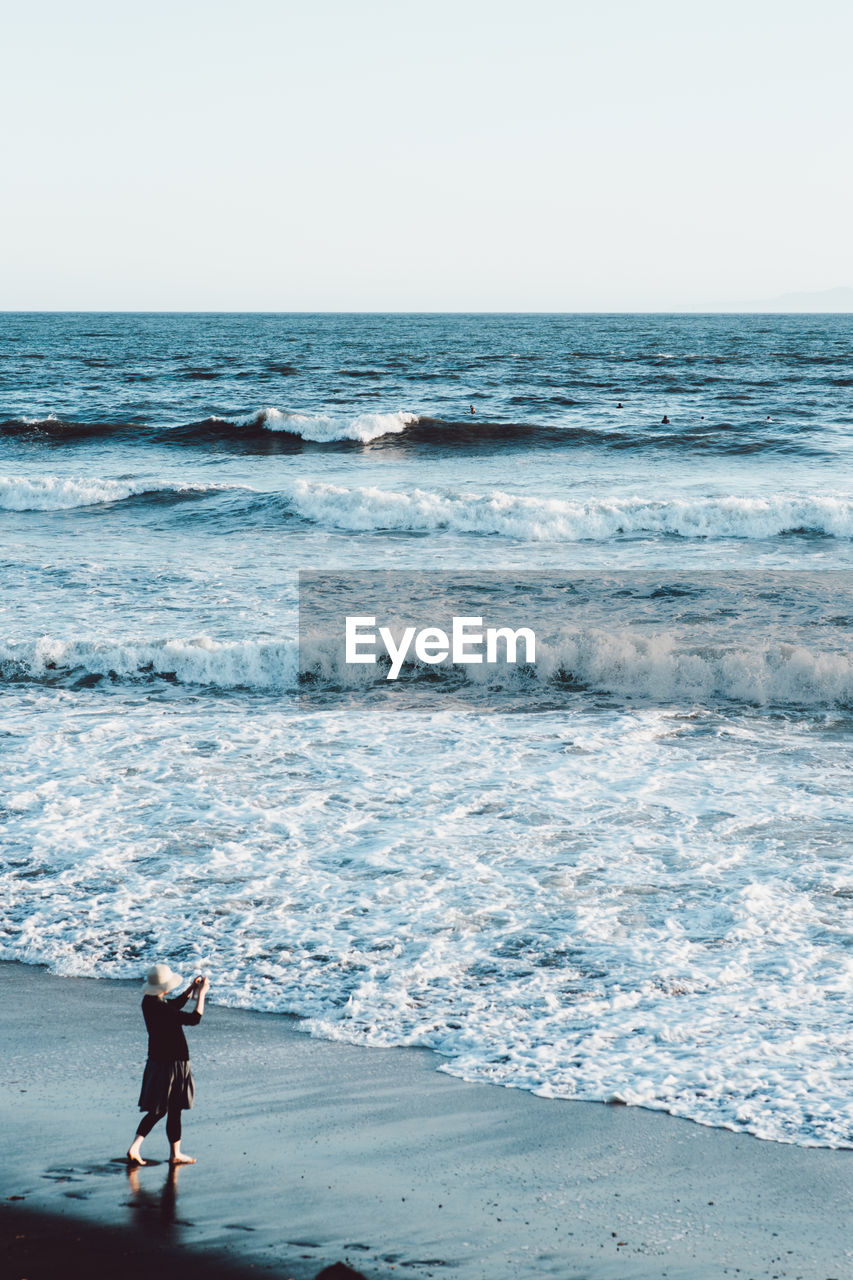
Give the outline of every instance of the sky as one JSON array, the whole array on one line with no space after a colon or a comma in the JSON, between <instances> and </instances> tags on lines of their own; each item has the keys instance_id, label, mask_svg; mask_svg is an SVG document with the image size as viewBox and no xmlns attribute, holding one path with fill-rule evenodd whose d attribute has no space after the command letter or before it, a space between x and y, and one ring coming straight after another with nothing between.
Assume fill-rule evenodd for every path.
<instances>
[{"instance_id":1,"label":"sky","mask_svg":"<svg viewBox=\"0 0 853 1280\"><path fill-rule=\"evenodd\" d=\"M130 3L44 0L37 5L5 5L0 86L0 309L539 311L728 309L781 294L853 286L853 102L849 72L853 11L849 0L488 0L177 0Z\"/></svg>"}]
</instances>

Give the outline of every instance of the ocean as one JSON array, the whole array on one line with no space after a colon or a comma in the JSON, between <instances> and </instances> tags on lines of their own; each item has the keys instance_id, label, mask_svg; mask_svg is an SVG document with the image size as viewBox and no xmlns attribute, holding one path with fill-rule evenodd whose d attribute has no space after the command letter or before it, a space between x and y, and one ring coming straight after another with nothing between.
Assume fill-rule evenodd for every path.
<instances>
[{"instance_id":1,"label":"ocean","mask_svg":"<svg viewBox=\"0 0 853 1280\"><path fill-rule=\"evenodd\" d=\"M153 960L211 974L215 1001L299 1016L307 1033L372 1045L426 1045L448 1073L556 1098L618 1100L789 1143L841 1147L853 1142L853 866L851 860L853 693L853 323L850 316L85 314L3 314L0 326L0 956L82 976L138 978ZM567 583L583 597L531 699L500 683L468 701L424 674L422 699L403 703L380 687L346 690L324 669L305 698L298 657L299 572L462 575L473 585Z\"/></svg>"}]
</instances>

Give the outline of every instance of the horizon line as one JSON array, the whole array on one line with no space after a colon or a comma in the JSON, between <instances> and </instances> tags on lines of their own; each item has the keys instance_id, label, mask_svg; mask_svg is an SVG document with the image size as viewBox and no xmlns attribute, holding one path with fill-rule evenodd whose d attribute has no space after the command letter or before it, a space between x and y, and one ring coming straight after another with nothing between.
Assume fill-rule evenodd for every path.
<instances>
[{"instance_id":1,"label":"horizon line","mask_svg":"<svg viewBox=\"0 0 853 1280\"><path fill-rule=\"evenodd\" d=\"M107 308L50 308L29 307L25 308L0 308L0 316L25 315L196 315L343 316L389 315L412 316L620 316L676 315L681 316L771 316L775 315L802 316L834 316L853 315L853 308L831 310L775 308L689 308L605 309L572 309L562 310L540 309L412 309L358 308L324 309L301 308L293 309L258 308L168 308L147 307Z\"/></svg>"}]
</instances>

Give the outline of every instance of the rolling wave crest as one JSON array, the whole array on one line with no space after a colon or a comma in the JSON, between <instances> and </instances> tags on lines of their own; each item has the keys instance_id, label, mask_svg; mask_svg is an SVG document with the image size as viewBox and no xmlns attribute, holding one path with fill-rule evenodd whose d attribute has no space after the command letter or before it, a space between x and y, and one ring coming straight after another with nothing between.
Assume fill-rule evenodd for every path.
<instances>
[{"instance_id":1,"label":"rolling wave crest","mask_svg":"<svg viewBox=\"0 0 853 1280\"><path fill-rule=\"evenodd\" d=\"M229 487L200 483L157 484L138 480L68 477L49 475L36 478L12 475L0 477L0 509L15 511L59 511L108 504L141 498L164 501L178 501L206 496Z\"/></svg>"},{"instance_id":2,"label":"rolling wave crest","mask_svg":"<svg viewBox=\"0 0 853 1280\"><path fill-rule=\"evenodd\" d=\"M753 497L734 496L677 498L607 497L591 501L530 497L498 491L487 494L444 494L417 489L410 492L344 486L304 481L295 486L289 500L297 514L316 523L353 531L409 531L415 533L443 530L535 541L566 541L605 540L618 536L667 535L688 538L766 539L789 533L810 533L846 538L853 537L853 499L844 495Z\"/></svg>"},{"instance_id":3,"label":"rolling wave crest","mask_svg":"<svg viewBox=\"0 0 853 1280\"><path fill-rule=\"evenodd\" d=\"M853 706L853 656L846 650L816 650L803 644L760 638L731 646L687 644L673 632L643 633L633 629L567 630L537 645L537 665L519 667L502 663L458 667L414 662L405 672L405 681L422 685L429 696L464 682L475 693L480 689L492 707L501 696L562 690L572 694L608 694L629 701L710 705L733 701L759 706L791 706L811 709ZM7 683L46 683L81 688L107 682L126 684L160 682L221 692L244 690L268 694L293 694L305 683L315 694L388 685L386 664L346 666L340 646L326 637L303 636L301 659L297 639L219 641L203 635L187 638L146 639L41 637L32 642L0 643L0 680Z\"/></svg>"}]
</instances>

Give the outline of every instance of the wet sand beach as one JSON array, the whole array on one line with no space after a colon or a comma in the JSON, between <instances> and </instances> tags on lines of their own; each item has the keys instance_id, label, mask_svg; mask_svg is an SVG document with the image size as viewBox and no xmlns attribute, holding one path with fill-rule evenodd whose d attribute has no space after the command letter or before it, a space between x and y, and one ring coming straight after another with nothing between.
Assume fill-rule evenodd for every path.
<instances>
[{"instance_id":1,"label":"wet sand beach","mask_svg":"<svg viewBox=\"0 0 853 1280\"><path fill-rule=\"evenodd\" d=\"M209 1006L202 1026L188 1032L197 1088L196 1109L185 1115L184 1147L199 1163L170 1175L162 1123L148 1139L143 1153L152 1163L130 1176L121 1159L137 1123L136 1102L146 1046L136 983L55 978L35 967L6 963L0 966L0 1082L2 1086L2 1248L18 1280L51 1274L58 1246L74 1267L74 1250L85 1253L88 1275L133 1274L127 1259L167 1276L186 1266L310 1278L340 1260L370 1277L453 1275L465 1280L523 1277L767 1277L840 1278L853 1273L847 1222L853 1172L850 1152L772 1144L639 1109L547 1100L519 1091L462 1082L436 1071L441 1059L423 1049L378 1050L312 1039L289 1017Z\"/></svg>"}]
</instances>

